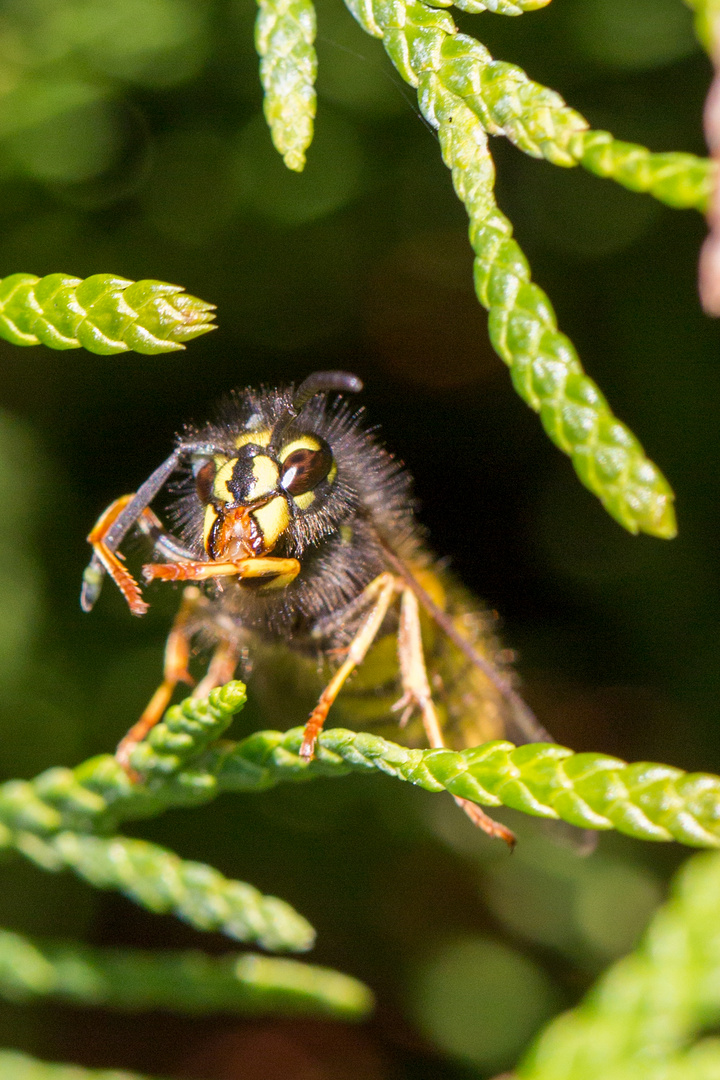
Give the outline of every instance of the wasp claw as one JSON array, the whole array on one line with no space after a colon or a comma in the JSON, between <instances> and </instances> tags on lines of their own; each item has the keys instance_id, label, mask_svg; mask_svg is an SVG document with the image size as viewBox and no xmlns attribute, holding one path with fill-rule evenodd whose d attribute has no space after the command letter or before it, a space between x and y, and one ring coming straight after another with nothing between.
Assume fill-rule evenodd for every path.
<instances>
[{"instance_id":1,"label":"wasp claw","mask_svg":"<svg viewBox=\"0 0 720 1080\"><path fill-rule=\"evenodd\" d=\"M299 755L303 761L311 761L314 757L314 752L316 739L314 738L304 740L300 748Z\"/></svg>"}]
</instances>

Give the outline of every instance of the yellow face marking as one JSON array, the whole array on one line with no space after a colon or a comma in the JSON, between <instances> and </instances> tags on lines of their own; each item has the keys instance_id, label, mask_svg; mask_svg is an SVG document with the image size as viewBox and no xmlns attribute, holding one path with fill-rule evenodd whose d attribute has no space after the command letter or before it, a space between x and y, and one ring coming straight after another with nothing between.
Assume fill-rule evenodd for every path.
<instances>
[{"instance_id":1,"label":"yellow face marking","mask_svg":"<svg viewBox=\"0 0 720 1080\"><path fill-rule=\"evenodd\" d=\"M215 457L215 462L217 467L217 471L214 479L212 491L214 498L221 502L230 503L234 502L234 497L227 487L227 481L231 479L234 465L237 459L225 459L221 457Z\"/></svg>"},{"instance_id":2,"label":"yellow face marking","mask_svg":"<svg viewBox=\"0 0 720 1080\"><path fill-rule=\"evenodd\" d=\"M279 472L277 464L269 457L265 455L258 455L253 458L252 467L253 476L255 481L250 494L252 500L263 497L276 489L279 479Z\"/></svg>"},{"instance_id":3,"label":"yellow face marking","mask_svg":"<svg viewBox=\"0 0 720 1080\"><path fill-rule=\"evenodd\" d=\"M207 504L205 511L203 537L203 541L206 552L207 552L212 529L218 517L218 513L211 504Z\"/></svg>"},{"instance_id":4,"label":"yellow face marking","mask_svg":"<svg viewBox=\"0 0 720 1080\"><path fill-rule=\"evenodd\" d=\"M315 438L311 435L304 435L294 440L282 449L278 456L281 463L285 461L290 454L299 449L306 449L316 451L320 450L322 444Z\"/></svg>"},{"instance_id":5,"label":"yellow face marking","mask_svg":"<svg viewBox=\"0 0 720 1080\"><path fill-rule=\"evenodd\" d=\"M313 502L315 498L315 493L311 490L309 491L297 496L293 496L294 502L300 510L306 510Z\"/></svg>"},{"instance_id":6,"label":"yellow face marking","mask_svg":"<svg viewBox=\"0 0 720 1080\"><path fill-rule=\"evenodd\" d=\"M252 516L256 522L262 533L267 551L272 551L282 534L287 528L290 522L290 516L288 506L284 497L278 496L263 506L252 512Z\"/></svg>"},{"instance_id":7,"label":"yellow face marking","mask_svg":"<svg viewBox=\"0 0 720 1080\"><path fill-rule=\"evenodd\" d=\"M272 433L270 429L254 432L246 432L237 436L234 442L235 447L239 448L249 443L253 443L260 446L265 447L269 445Z\"/></svg>"},{"instance_id":8,"label":"yellow face marking","mask_svg":"<svg viewBox=\"0 0 720 1080\"><path fill-rule=\"evenodd\" d=\"M277 464L265 454L258 454L252 460L252 471L253 481L247 496L249 502L264 497L276 489L279 479L279 472ZM216 464L217 470L213 483L212 494L217 501L229 504L235 502L235 496L227 485L232 478L234 468L237 462L237 458L226 459L218 456L214 459Z\"/></svg>"}]
</instances>

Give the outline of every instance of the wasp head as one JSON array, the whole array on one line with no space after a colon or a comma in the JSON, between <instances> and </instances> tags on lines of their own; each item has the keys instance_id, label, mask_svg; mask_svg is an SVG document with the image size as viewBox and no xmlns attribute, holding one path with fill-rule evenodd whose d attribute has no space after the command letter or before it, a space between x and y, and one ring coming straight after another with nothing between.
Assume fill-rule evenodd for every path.
<instances>
[{"instance_id":1,"label":"wasp head","mask_svg":"<svg viewBox=\"0 0 720 1080\"><path fill-rule=\"evenodd\" d=\"M330 447L320 436L313 434L298 435L279 448L272 445L272 430L263 431L245 432L235 438L235 453L231 456L216 454L209 458L199 458L192 463L197 495L205 507L203 537L205 551L211 559L220 560L268 556L293 524L333 483L337 470Z\"/></svg>"}]
</instances>

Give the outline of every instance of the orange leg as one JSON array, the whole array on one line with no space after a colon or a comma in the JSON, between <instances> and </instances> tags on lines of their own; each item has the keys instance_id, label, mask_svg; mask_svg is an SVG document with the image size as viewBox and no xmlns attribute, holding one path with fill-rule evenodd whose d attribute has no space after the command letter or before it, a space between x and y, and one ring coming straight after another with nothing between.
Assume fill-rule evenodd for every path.
<instances>
[{"instance_id":1,"label":"orange leg","mask_svg":"<svg viewBox=\"0 0 720 1080\"><path fill-rule=\"evenodd\" d=\"M224 639L216 648L204 677L197 685L191 696L199 699L207 697L211 690L228 682L233 678L238 664L240 650L237 642L233 643Z\"/></svg>"},{"instance_id":2,"label":"orange leg","mask_svg":"<svg viewBox=\"0 0 720 1080\"><path fill-rule=\"evenodd\" d=\"M374 601L373 606L350 644L346 658L324 690L306 725L299 756L309 761L314 755L314 747L332 705L345 682L354 669L362 662L375 639L386 616L396 590L395 578L388 572L381 574L369 584L362 595L370 602Z\"/></svg>"},{"instance_id":3,"label":"orange leg","mask_svg":"<svg viewBox=\"0 0 720 1080\"><path fill-rule=\"evenodd\" d=\"M138 720L120 742L116 750L115 757L132 779L139 779L129 763L132 751L161 719L169 704L177 684L181 681L192 686L193 680L187 669L190 655L190 645L191 633L189 625L201 599L201 592L192 586L185 590L181 605L167 640L164 659L163 680Z\"/></svg>"},{"instance_id":4,"label":"orange leg","mask_svg":"<svg viewBox=\"0 0 720 1080\"><path fill-rule=\"evenodd\" d=\"M415 594L406 587L402 591L400 626L398 636L398 654L402 685L404 693L402 698L394 708L404 710L401 723L406 722L414 707L419 708L428 740L432 748L444 748L445 744L440 723L432 698L423 651L418 603ZM471 800L453 796L454 800L475 825L492 837L501 838L512 850L516 841L514 834L503 825L495 821Z\"/></svg>"},{"instance_id":5,"label":"orange leg","mask_svg":"<svg viewBox=\"0 0 720 1080\"><path fill-rule=\"evenodd\" d=\"M289 577L291 581L300 571L300 564L298 560L273 557L259 557L225 561L197 561L160 563L150 564L143 567L143 575L148 582L154 579L177 581L177 580L193 580L200 581L223 576L237 576L241 578L273 577L278 576Z\"/></svg>"},{"instance_id":6,"label":"orange leg","mask_svg":"<svg viewBox=\"0 0 720 1080\"><path fill-rule=\"evenodd\" d=\"M106 545L105 540L114 522L135 495L126 495L113 502L101 515L87 538L92 547L96 557L115 582L125 599L132 613L139 616L147 611L148 605L142 598L139 586L122 562L123 556L118 552L111 551ZM147 509L144 514L151 514Z\"/></svg>"}]
</instances>

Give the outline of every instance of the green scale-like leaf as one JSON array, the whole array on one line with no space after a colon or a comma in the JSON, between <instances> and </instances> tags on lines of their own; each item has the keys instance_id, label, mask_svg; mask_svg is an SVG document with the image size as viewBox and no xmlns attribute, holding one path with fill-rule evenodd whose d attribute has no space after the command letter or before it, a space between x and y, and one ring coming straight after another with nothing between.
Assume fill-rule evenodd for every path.
<instances>
[{"instance_id":1,"label":"green scale-like leaf","mask_svg":"<svg viewBox=\"0 0 720 1080\"><path fill-rule=\"evenodd\" d=\"M527 403L540 414L545 429L556 444L570 456L582 481L625 528L667 538L676 535L672 490L631 431L614 416L600 390L584 372L570 340L558 330L550 300L531 280L528 262L512 236L512 226L493 201L494 171L485 133L503 134L524 152L566 167L581 163L593 172L612 178L634 190L647 191L674 206L706 206L715 170L714 164L688 155L653 155L642 147L618 142L606 133L588 131L588 123L553 91L530 80L518 66L494 61L484 45L459 32L449 13L415 0L347 0L348 7L366 31L380 38L399 73L417 89L421 113L438 130L445 163L452 169L454 185L470 216L470 238L476 254L475 277L477 296L490 313L490 339L510 369L514 386Z\"/></svg>"},{"instance_id":2,"label":"green scale-like leaf","mask_svg":"<svg viewBox=\"0 0 720 1080\"><path fill-rule=\"evenodd\" d=\"M260 73L264 92L264 111L274 144L289 169L300 172L305 166L305 153L313 138L313 122L316 111L316 94L314 86L317 69L317 60L314 44L316 29L316 16L312 0L258 0L259 9L255 30L256 49L261 58Z\"/></svg>"},{"instance_id":3,"label":"green scale-like leaf","mask_svg":"<svg viewBox=\"0 0 720 1080\"><path fill-rule=\"evenodd\" d=\"M361 1019L372 1007L372 994L361 982L333 970L294 961L247 953L210 957L198 952L159 952L128 949L99 949L73 945L39 944L12 932L0 930L0 996L13 1002L50 996L81 1005L127 1010L159 1009L194 1014L219 1012L329 1015L350 1019Z\"/></svg>"},{"instance_id":4,"label":"green scale-like leaf","mask_svg":"<svg viewBox=\"0 0 720 1080\"><path fill-rule=\"evenodd\" d=\"M547 6L550 0L443 0L435 6L442 7L448 7L452 5L471 13L479 13L483 11L489 11L496 14L515 16Z\"/></svg>"},{"instance_id":5,"label":"green scale-like leaf","mask_svg":"<svg viewBox=\"0 0 720 1080\"><path fill-rule=\"evenodd\" d=\"M0 280L0 336L17 345L43 345L62 350L84 347L92 352L106 355L133 350L144 354L154 354L184 349L183 343L215 328L212 323L214 306L184 293L181 287L154 280L132 281L106 274L97 274L83 280L59 273L40 278L30 274L17 273Z\"/></svg>"},{"instance_id":6,"label":"green scale-like leaf","mask_svg":"<svg viewBox=\"0 0 720 1080\"><path fill-rule=\"evenodd\" d=\"M165 794L155 796L154 787L162 792L172 771L178 774L173 785L175 804L198 802L216 789L216 781L182 766L200 753L225 730L246 699L244 684L235 682L212 692L208 701L191 699L169 709L165 719L136 751L136 765L145 764L146 784L135 785L111 757L94 759L85 775L65 769L49 769L37 783L11 782L0 788L1 845L13 848L46 870L70 869L97 888L116 889L151 911L172 913L199 929L220 931L234 939L258 944L274 951L305 951L314 945L314 929L286 902L263 894L249 884L228 879L206 864L185 860L155 844L120 836L95 836L87 834L110 831L116 819L147 815L167 805ZM116 801L121 814L112 814ZM80 782L67 783L75 775Z\"/></svg>"},{"instance_id":7,"label":"green scale-like leaf","mask_svg":"<svg viewBox=\"0 0 720 1080\"><path fill-rule=\"evenodd\" d=\"M568 168L580 163L590 171L612 179L634 191L644 191L674 207L705 208L717 169L715 162L684 153L653 154L644 147L615 140L608 132L589 130L589 124L581 114L569 107L558 93L534 81L517 65L494 60L488 50L475 38L459 32L449 12L436 9L446 4L425 4L417 0L345 0L350 11L368 34L381 38L391 60L404 79L421 93L422 76L436 75L439 87L455 95L474 113L487 133L505 136L525 153ZM437 128L438 122L430 100L424 101L420 96L420 106L427 120Z\"/></svg>"},{"instance_id":8,"label":"green scale-like leaf","mask_svg":"<svg viewBox=\"0 0 720 1080\"><path fill-rule=\"evenodd\" d=\"M669 902L656 913L638 950L611 967L579 1007L552 1022L516 1074L523 1080L644 1080L716 1080L720 1074L720 1039L703 1039L692 1047L691 1039L720 1022L720 857L714 854L694 857L680 873Z\"/></svg>"},{"instance_id":9,"label":"green scale-like leaf","mask_svg":"<svg viewBox=\"0 0 720 1080\"><path fill-rule=\"evenodd\" d=\"M0 1080L148 1080L139 1074L118 1070L97 1070L78 1066L40 1061L23 1053L7 1050L0 1050Z\"/></svg>"},{"instance_id":10,"label":"green scale-like leaf","mask_svg":"<svg viewBox=\"0 0 720 1080\"><path fill-rule=\"evenodd\" d=\"M116 889L150 911L173 914L200 930L221 932L234 939L259 945L272 951L304 951L314 946L315 934L312 926L289 905L276 897L264 895L247 883L229 879L206 864L185 860L155 844L122 836L100 837L65 830L46 838L26 831L18 831L13 838L13 847L45 870L70 869L96 888Z\"/></svg>"},{"instance_id":11,"label":"green scale-like leaf","mask_svg":"<svg viewBox=\"0 0 720 1080\"><path fill-rule=\"evenodd\" d=\"M693 774L655 763L629 764L604 754L580 753L553 744L533 743L518 747L501 740L463 751L409 749L379 737L338 728L322 732L315 759L308 762L299 756L303 729L258 732L237 743L224 741L189 757L174 775L166 772L163 742L169 731L163 724L157 729L157 759L145 748L140 748L147 781L133 784L115 759L104 754L73 769L53 769L28 782L16 781L0 786L0 841L6 846L20 846L29 834L46 844L65 831L96 833L112 830L121 820L151 816L173 806L200 805L224 791L243 792L263 791L279 783L343 776L352 771L378 771L434 792L446 791L485 806L508 806L536 816L561 819L585 829L613 829L646 840L679 842L698 847L720 847L720 776ZM232 710L243 695L235 682L210 695L219 714L223 699ZM207 727L199 745L206 745Z\"/></svg>"},{"instance_id":12,"label":"green scale-like leaf","mask_svg":"<svg viewBox=\"0 0 720 1080\"><path fill-rule=\"evenodd\" d=\"M438 93L435 103L444 160L452 170L454 185L470 216L470 238L475 254L475 286L478 297L489 313L489 332L494 347L510 368L512 381L520 396L539 414L545 430L558 447L570 456L577 474L616 520L632 533L641 531L668 538L676 534L672 489L655 465L647 458L637 438L613 414L600 389L584 371L571 341L559 331L552 305L544 292L532 282L528 263L512 234L512 226L493 201L494 167L485 144L486 137L473 113L456 100Z\"/></svg>"}]
</instances>

